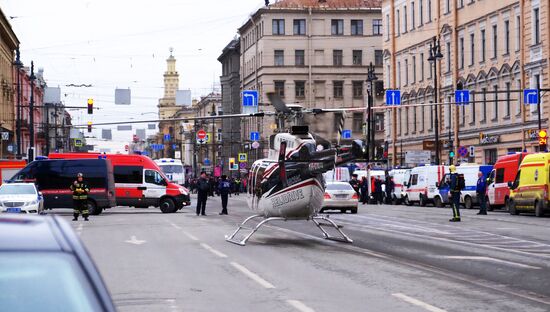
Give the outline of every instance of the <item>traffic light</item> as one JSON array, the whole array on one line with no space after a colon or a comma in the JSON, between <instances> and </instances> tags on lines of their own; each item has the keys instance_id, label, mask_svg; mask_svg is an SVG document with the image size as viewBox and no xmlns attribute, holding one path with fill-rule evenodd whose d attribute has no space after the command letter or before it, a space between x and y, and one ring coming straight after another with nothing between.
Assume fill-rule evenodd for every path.
<instances>
[{"instance_id":1,"label":"traffic light","mask_svg":"<svg viewBox=\"0 0 550 312\"><path fill-rule=\"evenodd\" d=\"M90 98L87 100L87 104L88 114L93 114L93 106L94 100Z\"/></svg>"},{"instance_id":2,"label":"traffic light","mask_svg":"<svg viewBox=\"0 0 550 312\"><path fill-rule=\"evenodd\" d=\"M230 158L229 161L229 168L232 169L235 167L235 158Z\"/></svg>"},{"instance_id":3,"label":"traffic light","mask_svg":"<svg viewBox=\"0 0 550 312\"><path fill-rule=\"evenodd\" d=\"M540 130L539 133L539 151L543 152L546 151L547 145L547 141L548 135L546 130Z\"/></svg>"},{"instance_id":4,"label":"traffic light","mask_svg":"<svg viewBox=\"0 0 550 312\"><path fill-rule=\"evenodd\" d=\"M90 133L92 132L92 123L90 120L87 125L87 132Z\"/></svg>"}]
</instances>

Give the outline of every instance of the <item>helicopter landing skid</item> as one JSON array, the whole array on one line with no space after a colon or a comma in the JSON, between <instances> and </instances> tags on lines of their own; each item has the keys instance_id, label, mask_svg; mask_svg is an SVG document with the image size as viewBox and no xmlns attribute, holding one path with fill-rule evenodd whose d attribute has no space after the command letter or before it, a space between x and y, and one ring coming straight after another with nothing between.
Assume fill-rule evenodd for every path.
<instances>
[{"instance_id":1,"label":"helicopter landing skid","mask_svg":"<svg viewBox=\"0 0 550 312\"><path fill-rule=\"evenodd\" d=\"M312 220L315 224L322 232L325 238L325 239L330 240L347 243L353 243L353 240L351 239L340 229L341 227L327 217L323 216L316 216L312 218ZM341 237L335 237L330 235L323 227L327 227L334 228L339 233ZM318 220L322 220L328 222L328 224L319 222Z\"/></svg>"},{"instance_id":2,"label":"helicopter landing skid","mask_svg":"<svg viewBox=\"0 0 550 312\"><path fill-rule=\"evenodd\" d=\"M288 220L280 217L274 217L266 218L262 215L253 215L242 222L234 232L230 235L225 237L227 242L228 242L242 246L244 246L248 240L262 225L271 221L280 220ZM263 220L253 227L247 227L246 224L252 220L258 218L263 218ZM250 232L241 240L236 239L235 237L239 232L245 230Z\"/></svg>"}]
</instances>

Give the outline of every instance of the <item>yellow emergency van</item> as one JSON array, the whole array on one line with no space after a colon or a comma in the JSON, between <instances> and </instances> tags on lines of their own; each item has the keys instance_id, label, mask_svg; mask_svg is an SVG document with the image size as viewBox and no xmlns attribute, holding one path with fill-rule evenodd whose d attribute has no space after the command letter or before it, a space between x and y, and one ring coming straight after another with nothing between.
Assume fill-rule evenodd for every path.
<instances>
[{"instance_id":1,"label":"yellow emergency van","mask_svg":"<svg viewBox=\"0 0 550 312\"><path fill-rule=\"evenodd\" d=\"M522 212L534 212L537 217L543 216L545 211L550 207L549 196L550 173L549 169L550 165L550 153L537 153L525 156L519 168L514 182L509 182L510 192L510 199L508 202L508 210L512 215L516 215Z\"/></svg>"}]
</instances>

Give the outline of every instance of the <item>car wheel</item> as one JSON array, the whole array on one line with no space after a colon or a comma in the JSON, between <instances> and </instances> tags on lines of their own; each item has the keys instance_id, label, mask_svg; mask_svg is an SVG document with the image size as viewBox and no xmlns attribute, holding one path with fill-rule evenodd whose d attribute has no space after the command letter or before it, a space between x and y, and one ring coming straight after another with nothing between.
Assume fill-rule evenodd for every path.
<instances>
[{"instance_id":1,"label":"car wheel","mask_svg":"<svg viewBox=\"0 0 550 312\"><path fill-rule=\"evenodd\" d=\"M507 205L508 210L511 215L518 215L519 213L516 208L516 204L514 200L513 199L509 199L508 202L508 207Z\"/></svg>"},{"instance_id":2,"label":"car wheel","mask_svg":"<svg viewBox=\"0 0 550 312\"><path fill-rule=\"evenodd\" d=\"M425 200L423 195L420 195L419 201L419 205L422 207L425 207L426 205L426 200Z\"/></svg>"},{"instance_id":3,"label":"car wheel","mask_svg":"<svg viewBox=\"0 0 550 312\"><path fill-rule=\"evenodd\" d=\"M490 198L486 197L486 207L488 211L493 211L494 209L492 205L490 204L489 199Z\"/></svg>"},{"instance_id":4,"label":"car wheel","mask_svg":"<svg viewBox=\"0 0 550 312\"><path fill-rule=\"evenodd\" d=\"M353 214L357 214L358 210L358 209L359 208L355 207L351 209L351 213Z\"/></svg>"},{"instance_id":5,"label":"car wheel","mask_svg":"<svg viewBox=\"0 0 550 312\"><path fill-rule=\"evenodd\" d=\"M536 217L543 217L544 215L544 205L543 201L537 201L535 205L535 213Z\"/></svg>"},{"instance_id":6,"label":"car wheel","mask_svg":"<svg viewBox=\"0 0 550 312\"><path fill-rule=\"evenodd\" d=\"M177 210L177 208L174 202L175 201L170 198L163 198L160 203L160 209L162 213L175 213Z\"/></svg>"},{"instance_id":7,"label":"car wheel","mask_svg":"<svg viewBox=\"0 0 550 312\"><path fill-rule=\"evenodd\" d=\"M466 196L464 199L464 205L466 209L472 209L473 207L473 202L471 197L470 196Z\"/></svg>"},{"instance_id":8,"label":"car wheel","mask_svg":"<svg viewBox=\"0 0 550 312\"><path fill-rule=\"evenodd\" d=\"M340 209L341 213L346 213L346 209L341 209L341 211Z\"/></svg>"},{"instance_id":9,"label":"car wheel","mask_svg":"<svg viewBox=\"0 0 550 312\"><path fill-rule=\"evenodd\" d=\"M438 196L437 195L434 199L434 206L439 208L443 207L441 198Z\"/></svg>"},{"instance_id":10,"label":"car wheel","mask_svg":"<svg viewBox=\"0 0 550 312\"><path fill-rule=\"evenodd\" d=\"M412 204L409 200L407 195L404 199L404 201L405 205L409 206L413 205Z\"/></svg>"},{"instance_id":11,"label":"car wheel","mask_svg":"<svg viewBox=\"0 0 550 312\"><path fill-rule=\"evenodd\" d=\"M96 206L98 205L93 201L92 200L88 200L86 203L88 210L90 215L99 215L101 214L103 209Z\"/></svg>"}]
</instances>

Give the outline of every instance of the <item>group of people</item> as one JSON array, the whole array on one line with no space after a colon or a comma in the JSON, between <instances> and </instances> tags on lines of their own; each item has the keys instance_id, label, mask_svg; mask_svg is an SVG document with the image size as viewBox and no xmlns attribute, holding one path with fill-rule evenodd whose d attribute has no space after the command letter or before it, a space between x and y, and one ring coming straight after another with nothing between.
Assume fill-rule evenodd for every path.
<instances>
[{"instance_id":1,"label":"group of people","mask_svg":"<svg viewBox=\"0 0 550 312\"><path fill-rule=\"evenodd\" d=\"M239 177L234 177L228 178L226 175L226 179L230 184L230 195L233 194L238 195L246 191L246 179L242 179ZM219 194L218 187L222 179L222 177L207 176L208 187L208 196L212 197ZM199 189L198 188L198 182L202 177L197 178L191 178L187 179L184 185L186 187L191 191L191 193L197 194Z\"/></svg>"},{"instance_id":2,"label":"group of people","mask_svg":"<svg viewBox=\"0 0 550 312\"><path fill-rule=\"evenodd\" d=\"M218 214L223 215L227 215L228 213L227 207L228 203L228 199L232 193L238 195L243 191L241 188L246 186L246 179L242 180L239 177L230 179L225 175L218 178L208 177L206 172L202 171L198 179L194 179L190 181L189 188L196 192L198 196L197 195L196 215L206 216L206 203L209 196L214 196L214 193L221 197L222 207L222 211Z\"/></svg>"},{"instance_id":3,"label":"group of people","mask_svg":"<svg viewBox=\"0 0 550 312\"><path fill-rule=\"evenodd\" d=\"M384 180L380 177L372 177L370 183L371 186L369 190L369 182L367 177L362 177L360 181L357 174L353 174L352 178L349 182L354 189L358 195L362 204L366 204L369 203L369 196L372 195L373 200L376 204L391 203L392 201L392 195L394 191L395 185L392 176L391 178L386 171L386 175Z\"/></svg>"}]
</instances>

